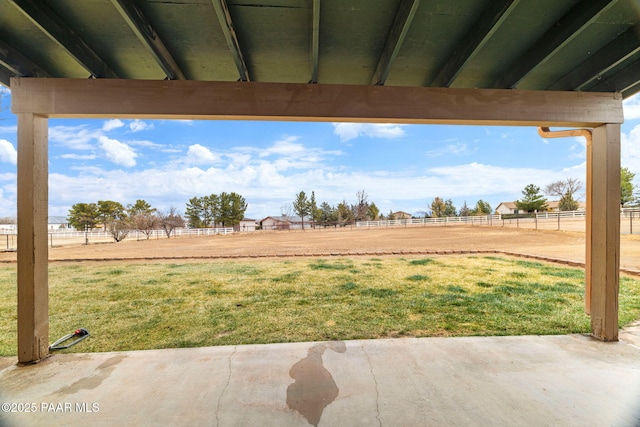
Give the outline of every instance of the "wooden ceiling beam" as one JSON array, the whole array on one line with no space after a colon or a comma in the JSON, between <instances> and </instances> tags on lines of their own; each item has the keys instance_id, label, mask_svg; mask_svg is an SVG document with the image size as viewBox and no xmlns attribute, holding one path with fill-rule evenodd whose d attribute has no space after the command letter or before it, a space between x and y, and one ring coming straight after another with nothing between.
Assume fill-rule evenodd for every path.
<instances>
[{"instance_id":1,"label":"wooden ceiling beam","mask_svg":"<svg viewBox=\"0 0 640 427\"><path fill-rule=\"evenodd\" d=\"M420 3L420 0L402 0L395 15L391 28L371 82L372 85L384 85L403 43Z\"/></svg>"},{"instance_id":2,"label":"wooden ceiling beam","mask_svg":"<svg viewBox=\"0 0 640 427\"><path fill-rule=\"evenodd\" d=\"M604 92L620 92L625 93L640 83L640 56L634 60L630 62L622 68L609 76L605 77L595 85L588 87L589 91Z\"/></svg>"},{"instance_id":3,"label":"wooden ceiling beam","mask_svg":"<svg viewBox=\"0 0 640 427\"><path fill-rule=\"evenodd\" d=\"M605 123L622 123L623 117L621 94L609 93L535 91L354 85L333 85L282 83L130 80L116 79L55 79L15 78L11 80L12 98L12 112L17 113L33 113L49 117L171 118L255 120L372 122L385 123L459 124L592 127Z\"/></svg>"},{"instance_id":4,"label":"wooden ceiling beam","mask_svg":"<svg viewBox=\"0 0 640 427\"><path fill-rule=\"evenodd\" d=\"M15 73L7 68L2 64L0 62L0 84L5 85L3 86L9 87L11 78L15 77Z\"/></svg>"},{"instance_id":5,"label":"wooden ceiling beam","mask_svg":"<svg viewBox=\"0 0 640 427\"><path fill-rule=\"evenodd\" d=\"M495 0L490 2L486 8L465 36L457 45L454 51L445 65L431 84L432 87L450 87L454 82L466 65L482 48L500 26L515 8L520 0Z\"/></svg>"},{"instance_id":6,"label":"wooden ceiling beam","mask_svg":"<svg viewBox=\"0 0 640 427\"><path fill-rule=\"evenodd\" d=\"M231 16L227 5L226 0L211 0L222 31L233 59L238 71L240 81L250 81L249 73L238 40Z\"/></svg>"},{"instance_id":7,"label":"wooden ceiling beam","mask_svg":"<svg viewBox=\"0 0 640 427\"><path fill-rule=\"evenodd\" d=\"M634 55L640 53L640 24L636 24L589 57L588 59L578 65L570 72L564 76L548 88L550 90L581 90L601 78L606 73Z\"/></svg>"},{"instance_id":8,"label":"wooden ceiling beam","mask_svg":"<svg viewBox=\"0 0 640 427\"><path fill-rule=\"evenodd\" d=\"M50 74L34 63L9 44L0 39L0 65L13 76L20 77L50 77ZM2 83L8 84L8 77L7 81Z\"/></svg>"},{"instance_id":9,"label":"wooden ceiling beam","mask_svg":"<svg viewBox=\"0 0 640 427\"><path fill-rule=\"evenodd\" d=\"M310 55L311 77L309 82L314 84L318 82L319 56L320 24L320 6L321 0L312 0L312 25L311 42Z\"/></svg>"},{"instance_id":10,"label":"wooden ceiling beam","mask_svg":"<svg viewBox=\"0 0 640 427\"><path fill-rule=\"evenodd\" d=\"M36 2L28 0L8 0L18 9L39 29L62 48L94 77L117 78L116 74L61 18L44 2Z\"/></svg>"},{"instance_id":11,"label":"wooden ceiling beam","mask_svg":"<svg viewBox=\"0 0 640 427\"><path fill-rule=\"evenodd\" d=\"M173 80L177 79L186 80L185 76L164 43L142 11L135 3L128 0L112 0L112 3L138 38L151 53L166 75L168 79Z\"/></svg>"},{"instance_id":12,"label":"wooden ceiling beam","mask_svg":"<svg viewBox=\"0 0 640 427\"><path fill-rule=\"evenodd\" d=\"M544 63L555 53L566 45L585 29L599 16L619 0L583 0L578 3L563 17L556 23L531 47L525 50L522 56L507 68L507 72L497 79L492 87L499 88L514 88L534 69Z\"/></svg>"}]
</instances>

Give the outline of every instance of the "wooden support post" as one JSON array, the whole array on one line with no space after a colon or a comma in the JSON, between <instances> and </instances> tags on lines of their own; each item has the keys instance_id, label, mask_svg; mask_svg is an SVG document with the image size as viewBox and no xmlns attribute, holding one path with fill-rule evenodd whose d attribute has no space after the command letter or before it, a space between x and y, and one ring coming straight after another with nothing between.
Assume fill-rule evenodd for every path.
<instances>
[{"instance_id":1,"label":"wooden support post","mask_svg":"<svg viewBox=\"0 0 640 427\"><path fill-rule=\"evenodd\" d=\"M603 341L618 341L618 304L620 247L620 124L606 124L593 129L591 150L587 150L587 200L591 199L587 207L588 214L587 223L586 273L590 288L591 324L592 336Z\"/></svg>"},{"instance_id":2,"label":"wooden support post","mask_svg":"<svg viewBox=\"0 0 640 427\"><path fill-rule=\"evenodd\" d=\"M18 152L17 179L18 193L17 197L18 225L17 277L18 282L18 363L34 363L48 356L49 338L48 299L48 253L47 230L48 204L48 118L29 113L20 113L18 117Z\"/></svg>"}]
</instances>

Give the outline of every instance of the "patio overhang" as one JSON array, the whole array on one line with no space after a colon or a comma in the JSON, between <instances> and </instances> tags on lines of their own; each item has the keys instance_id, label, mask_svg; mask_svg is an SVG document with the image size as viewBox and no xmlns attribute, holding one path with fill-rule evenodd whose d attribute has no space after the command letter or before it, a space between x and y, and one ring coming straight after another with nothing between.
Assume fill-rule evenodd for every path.
<instances>
[{"instance_id":1,"label":"patio overhang","mask_svg":"<svg viewBox=\"0 0 640 427\"><path fill-rule=\"evenodd\" d=\"M221 82L58 79L15 78L11 80L13 111L18 117L18 226L21 231L18 237L18 354L20 363L32 363L48 355L48 244L47 240L48 192L47 119L52 117L167 118L261 120L349 121L440 124L524 126L571 126L593 128L593 138L587 152L587 174L588 210L586 274L590 289L592 336L605 341L617 340L618 328L620 145L620 124L623 120L621 95L616 93L547 92L507 90L382 87L370 86Z\"/></svg>"},{"instance_id":2,"label":"patio overhang","mask_svg":"<svg viewBox=\"0 0 640 427\"><path fill-rule=\"evenodd\" d=\"M593 138L587 149L587 193L589 217L587 231L587 281L591 282L592 334L601 340L617 340L617 308L619 245L620 124L623 120L621 101L640 91L640 6L637 0L277 0L258 1L238 0L93 0L0 0L0 83L12 89L13 112L18 115L18 221L21 232L18 251L19 361L32 362L46 357L48 342L47 257L46 231L48 159L47 152L47 121L49 117L106 117L336 121L400 123L503 125L590 128Z\"/></svg>"}]
</instances>

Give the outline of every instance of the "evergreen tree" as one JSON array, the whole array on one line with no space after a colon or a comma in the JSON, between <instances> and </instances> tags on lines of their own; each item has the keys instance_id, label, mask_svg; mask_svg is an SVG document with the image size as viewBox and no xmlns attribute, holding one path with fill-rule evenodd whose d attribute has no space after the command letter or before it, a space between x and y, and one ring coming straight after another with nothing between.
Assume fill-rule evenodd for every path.
<instances>
[{"instance_id":1,"label":"evergreen tree","mask_svg":"<svg viewBox=\"0 0 640 427\"><path fill-rule=\"evenodd\" d=\"M445 201L444 215L446 217L454 217L458 214L457 213L456 209L451 199L449 199Z\"/></svg>"},{"instance_id":2,"label":"evergreen tree","mask_svg":"<svg viewBox=\"0 0 640 427\"><path fill-rule=\"evenodd\" d=\"M243 219L247 208L247 204L244 198L239 194L234 192L228 193L224 192L219 195L219 220L223 226L235 226Z\"/></svg>"},{"instance_id":3,"label":"evergreen tree","mask_svg":"<svg viewBox=\"0 0 640 427\"><path fill-rule=\"evenodd\" d=\"M308 215L310 211L311 207L310 203L304 191L297 194L295 199L293 203L293 207L294 211L301 219L302 224L302 228L304 231L304 217Z\"/></svg>"},{"instance_id":4,"label":"evergreen tree","mask_svg":"<svg viewBox=\"0 0 640 427\"><path fill-rule=\"evenodd\" d=\"M192 228L204 228L206 225L203 219L205 216L204 209L204 202L203 198L199 197L194 197L190 199L186 205L185 214L188 221L188 225Z\"/></svg>"},{"instance_id":5,"label":"evergreen tree","mask_svg":"<svg viewBox=\"0 0 640 427\"><path fill-rule=\"evenodd\" d=\"M473 216L474 215L490 215L491 213L491 207L488 202L484 202L481 198L477 203L475 207L472 211Z\"/></svg>"},{"instance_id":6,"label":"evergreen tree","mask_svg":"<svg viewBox=\"0 0 640 427\"><path fill-rule=\"evenodd\" d=\"M368 219L374 221L378 220L380 216L380 212L376 205L372 202L369 206L367 214Z\"/></svg>"},{"instance_id":7,"label":"evergreen tree","mask_svg":"<svg viewBox=\"0 0 640 427\"><path fill-rule=\"evenodd\" d=\"M621 206L623 207L634 200L633 191L634 193L634 186L632 182L635 176L635 173L633 173L627 168L622 167L620 171L621 175L620 180L621 189L620 200Z\"/></svg>"},{"instance_id":8,"label":"evergreen tree","mask_svg":"<svg viewBox=\"0 0 640 427\"><path fill-rule=\"evenodd\" d=\"M547 202L545 198L540 194L540 188L532 184L528 184L522 192L523 196L522 200L517 200L515 203L518 209L518 210L526 212L542 211L547 209Z\"/></svg>"},{"instance_id":9,"label":"evergreen tree","mask_svg":"<svg viewBox=\"0 0 640 427\"><path fill-rule=\"evenodd\" d=\"M71 226L78 230L89 230L95 227L99 220L100 213L96 204L94 203L79 203L72 205L67 218Z\"/></svg>"},{"instance_id":10,"label":"evergreen tree","mask_svg":"<svg viewBox=\"0 0 640 427\"><path fill-rule=\"evenodd\" d=\"M459 214L460 217L465 217L470 216L472 212L471 211L467 205L466 201L464 201L463 207L460 209Z\"/></svg>"}]
</instances>

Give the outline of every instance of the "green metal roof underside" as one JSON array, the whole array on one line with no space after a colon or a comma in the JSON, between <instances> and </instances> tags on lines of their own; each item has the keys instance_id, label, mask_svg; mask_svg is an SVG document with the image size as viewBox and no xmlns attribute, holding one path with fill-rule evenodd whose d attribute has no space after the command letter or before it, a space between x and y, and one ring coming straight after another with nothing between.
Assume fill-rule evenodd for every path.
<instances>
[{"instance_id":1,"label":"green metal roof underside","mask_svg":"<svg viewBox=\"0 0 640 427\"><path fill-rule=\"evenodd\" d=\"M626 98L640 90L640 0L247 0L0 0L0 83L8 86L12 76L82 78L172 79L406 86L621 92Z\"/></svg>"}]
</instances>

